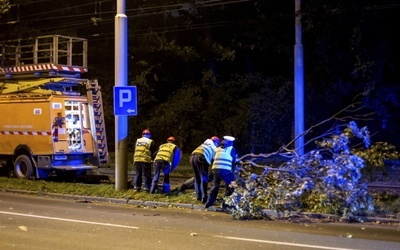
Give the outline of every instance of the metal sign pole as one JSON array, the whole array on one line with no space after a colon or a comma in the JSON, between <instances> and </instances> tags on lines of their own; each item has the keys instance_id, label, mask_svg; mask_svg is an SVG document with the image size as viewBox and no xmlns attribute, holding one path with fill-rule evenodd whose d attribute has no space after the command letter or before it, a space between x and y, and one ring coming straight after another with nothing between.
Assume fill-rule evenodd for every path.
<instances>
[{"instance_id":1,"label":"metal sign pole","mask_svg":"<svg viewBox=\"0 0 400 250\"><path fill-rule=\"evenodd\" d=\"M125 0L117 0L117 12L115 18L115 86L127 86L128 81L127 76L127 22L127 17L125 13ZM115 118L115 188L119 191L127 190L127 158L128 116L124 115L116 115Z\"/></svg>"}]
</instances>

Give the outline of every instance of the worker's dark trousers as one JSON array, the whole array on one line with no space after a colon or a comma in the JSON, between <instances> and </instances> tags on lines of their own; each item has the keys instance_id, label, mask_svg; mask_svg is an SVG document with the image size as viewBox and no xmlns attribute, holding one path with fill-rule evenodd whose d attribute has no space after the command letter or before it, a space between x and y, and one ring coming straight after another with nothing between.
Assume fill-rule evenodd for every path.
<instances>
[{"instance_id":1,"label":"worker's dark trousers","mask_svg":"<svg viewBox=\"0 0 400 250\"><path fill-rule=\"evenodd\" d=\"M158 185L159 179L161 172L162 170L164 175L163 188L162 193L169 193L170 191L170 183L169 179L170 169L171 167L169 163L164 161L157 161L155 162L154 163L154 174L150 190L150 193L155 194L158 188Z\"/></svg>"},{"instance_id":2,"label":"worker's dark trousers","mask_svg":"<svg viewBox=\"0 0 400 250\"><path fill-rule=\"evenodd\" d=\"M190 158L190 163L194 172L195 178L194 186L197 200L203 202L203 204L207 202L208 196L208 185L209 181L208 176L209 165L202 154L193 154Z\"/></svg>"},{"instance_id":3,"label":"worker's dark trousers","mask_svg":"<svg viewBox=\"0 0 400 250\"><path fill-rule=\"evenodd\" d=\"M134 190L140 191L142 187L142 179L144 183L143 191L149 191L151 186L151 180L152 182L151 175L151 163L141 162L134 162L135 169L134 186Z\"/></svg>"},{"instance_id":4,"label":"worker's dark trousers","mask_svg":"<svg viewBox=\"0 0 400 250\"><path fill-rule=\"evenodd\" d=\"M210 194L206 203L205 206L207 208L213 205L218 195L218 193L221 181L224 181L226 185L225 196L228 196L232 194L234 189L228 185L233 181L234 181L234 176L233 172L229 170L219 169L212 169L213 175L213 185L210 190Z\"/></svg>"}]
</instances>

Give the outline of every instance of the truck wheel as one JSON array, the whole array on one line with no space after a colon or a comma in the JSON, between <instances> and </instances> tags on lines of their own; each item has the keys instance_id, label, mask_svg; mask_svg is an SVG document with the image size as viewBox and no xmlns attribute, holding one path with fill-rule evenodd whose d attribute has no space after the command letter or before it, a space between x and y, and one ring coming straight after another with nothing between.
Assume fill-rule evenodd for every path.
<instances>
[{"instance_id":1,"label":"truck wheel","mask_svg":"<svg viewBox=\"0 0 400 250\"><path fill-rule=\"evenodd\" d=\"M33 173L33 168L32 163L30 159L27 155L21 155L17 157L14 164L15 175L17 178L21 178L30 179Z\"/></svg>"}]
</instances>

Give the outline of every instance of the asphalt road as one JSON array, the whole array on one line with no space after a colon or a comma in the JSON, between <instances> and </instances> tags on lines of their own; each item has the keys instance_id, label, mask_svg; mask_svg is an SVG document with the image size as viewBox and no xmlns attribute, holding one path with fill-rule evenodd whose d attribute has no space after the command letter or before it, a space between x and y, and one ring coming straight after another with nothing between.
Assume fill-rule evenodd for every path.
<instances>
[{"instance_id":1,"label":"asphalt road","mask_svg":"<svg viewBox=\"0 0 400 250\"><path fill-rule=\"evenodd\" d=\"M311 223L305 222L293 223L285 221L266 221L262 220L242 221L233 220L228 214L203 210L155 207L139 207L130 205L34 196L4 192L0 192L0 249L138 249L232 249L332 249L336 250L353 249L376 249L383 250L400 249L400 228L381 225L375 225L332 223Z\"/></svg>"}]
</instances>

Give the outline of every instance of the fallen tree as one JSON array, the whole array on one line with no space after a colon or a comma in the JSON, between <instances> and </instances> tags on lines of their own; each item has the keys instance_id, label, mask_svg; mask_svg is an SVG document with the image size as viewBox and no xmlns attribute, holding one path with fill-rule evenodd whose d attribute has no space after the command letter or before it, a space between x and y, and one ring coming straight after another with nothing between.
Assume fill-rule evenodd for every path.
<instances>
[{"instance_id":1,"label":"fallen tree","mask_svg":"<svg viewBox=\"0 0 400 250\"><path fill-rule=\"evenodd\" d=\"M364 215L374 210L372 199L368 193L366 181L362 177L362 170L365 166L365 160L355 152L361 152L360 147L368 149L371 143L370 134L367 127L359 128L354 120L344 124L336 126L317 138L306 142L309 144L313 142L316 148L299 156L296 149L289 150L289 144L281 148L277 152L265 154L246 154L239 158L235 169L236 179L230 185L234 187L234 192L229 196L224 198L225 204L229 206L228 212L236 219L258 219L268 217L262 210L267 209L275 211L280 215L302 212L314 212L331 214L343 219L358 215ZM338 113L326 121L337 118ZM313 128L309 128L303 135L308 133ZM357 146L358 150L352 150Z\"/></svg>"}]
</instances>

